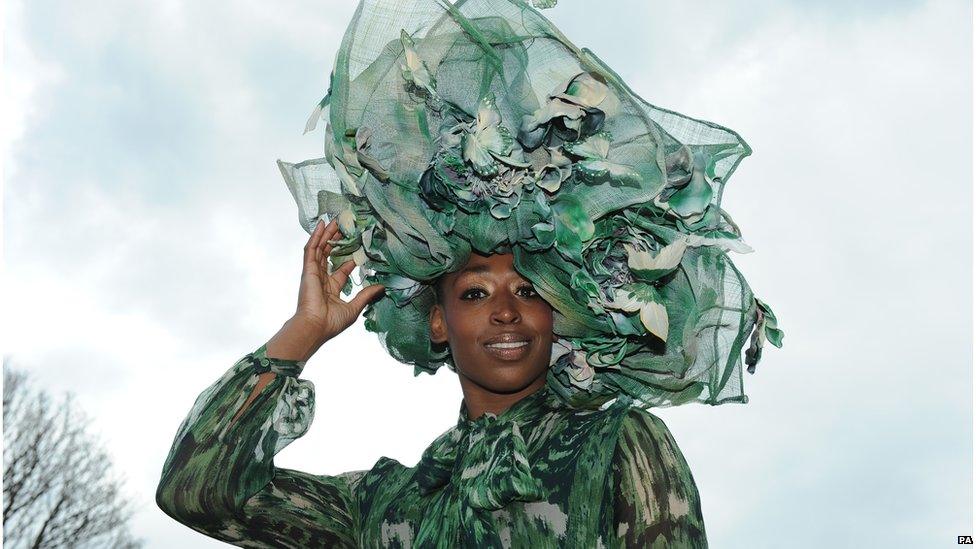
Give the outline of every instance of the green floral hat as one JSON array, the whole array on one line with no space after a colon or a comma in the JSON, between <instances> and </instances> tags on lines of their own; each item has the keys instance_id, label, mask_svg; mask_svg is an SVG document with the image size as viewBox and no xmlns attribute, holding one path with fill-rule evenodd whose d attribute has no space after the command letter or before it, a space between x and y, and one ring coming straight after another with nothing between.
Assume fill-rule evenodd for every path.
<instances>
[{"instance_id":1,"label":"green floral hat","mask_svg":"<svg viewBox=\"0 0 976 549\"><path fill-rule=\"evenodd\" d=\"M319 219L337 218L343 238L331 254L334 265L354 258L364 282L385 284L385 296L365 309L366 329L377 333L390 355L422 372L434 373L443 364L455 369L448 349L430 343L428 312L435 300L432 281L464 264L470 253L512 252L516 268L554 308L554 344L548 383L568 404L591 407L623 394L654 407L698 400L713 404L747 400L742 390L741 355L747 339L746 362L751 373L766 341L780 347L782 338L772 311L755 297L726 253L751 251L719 202L727 179L750 149L734 131L647 104L591 52L574 46L541 14L521 0L363 0L344 36L327 93L310 118L305 131L313 130L319 117L327 120L324 158L279 166L299 207L302 226L310 232ZM556 0L536 0L535 8L552 7Z\"/></svg>"}]
</instances>

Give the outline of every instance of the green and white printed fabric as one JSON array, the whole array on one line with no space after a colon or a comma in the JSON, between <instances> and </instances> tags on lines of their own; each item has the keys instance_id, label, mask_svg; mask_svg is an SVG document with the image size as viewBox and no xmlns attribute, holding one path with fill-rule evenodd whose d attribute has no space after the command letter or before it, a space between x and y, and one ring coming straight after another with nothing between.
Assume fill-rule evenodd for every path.
<instances>
[{"instance_id":1,"label":"green and white printed fabric","mask_svg":"<svg viewBox=\"0 0 976 549\"><path fill-rule=\"evenodd\" d=\"M570 408L547 386L521 400L501 414L469 419L463 406L457 424L435 440L413 468L382 456L370 470L323 476L274 467L273 455L307 431L314 412L313 384L297 378L303 364L266 358L263 347L242 359L200 396L180 428L166 462L157 493L157 503L168 515L204 534L242 547L263 548L363 547L368 548L614 548L633 547L702 548L707 546L697 490L686 462L663 422L622 397L595 411ZM255 387L259 374L270 371L277 374L235 422L231 422Z\"/></svg>"}]
</instances>

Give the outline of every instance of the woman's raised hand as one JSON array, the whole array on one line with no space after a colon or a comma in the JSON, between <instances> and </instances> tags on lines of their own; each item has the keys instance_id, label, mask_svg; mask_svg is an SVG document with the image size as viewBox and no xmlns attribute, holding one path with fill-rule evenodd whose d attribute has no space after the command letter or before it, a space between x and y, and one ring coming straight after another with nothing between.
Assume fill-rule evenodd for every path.
<instances>
[{"instance_id":1,"label":"woman's raised hand","mask_svg":"<svg viewBox=\"0 0 976 549\"><path fill-rule=\"evenodd\" d=\"M302 272L296 313L267 344L267 357L306 361L321 345L353 324L367 304L384 290L384 285L374 284L362 289L347 302L341 299L340 293L355 265L352 260L345 262L332 273L328 273L328 257L332 250L331 240L338 234L337 221L333 220L327 225L320 220L305 246Z\"/></svg>"},{"instance_id":2,"label":"woman's raised hand","mask_svg":"<svg viewBox=\"0 0 976 549\"><path fill-rule=\"evenodd\" d=\"M344 330L354 322L368 303L383 291L384 287L378 283L362 289L347 302L341 300L340 293L349 276L356 266L352 260L346 261L330 275L328 271L328 257L332 250L331 242L339 232L336 220L332 220L327 226L320 220L304 248L304 260L296 316L301 316L319 327L324 339L330 339Z\"/></svg>"}]
</instances>

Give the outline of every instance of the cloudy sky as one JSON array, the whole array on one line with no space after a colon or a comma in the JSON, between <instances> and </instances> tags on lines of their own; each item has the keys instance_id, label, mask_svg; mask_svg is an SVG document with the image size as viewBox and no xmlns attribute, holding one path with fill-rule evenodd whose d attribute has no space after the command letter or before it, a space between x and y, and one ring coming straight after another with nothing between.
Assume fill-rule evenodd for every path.
<instances>
[{"instance_id":1,"label":"cloudy sky","mask_svg":"<svg viewBox=\"0 0 976 549\"><path fill-rule=\"evenodd\" d=\"M787 335L784 349L768 351L756 375L746 377L750 404L660 410L696 475L710 542L716 548L935 547L954 545L957 534L972 533L971 5L966 1L638 0L607 2L565 0L548 14L573 41L596 52L651 103L733 127L755 148L730 181L724 202L757 252L735 259L758 295L773 306ZM305 235L274 161L320 157L321 134L301 136L307 114L324 93L338 40L355 6L354 1L10 0L6 2L4 103L4 353L53 391L73 390L110 449L138 505L134 528L152 548L221 546L163 516L151 498L175 430L199 392L274 333L293 310ZM316 421L308 434L280 454L276 464L322 474L369 468L382 454L413 465L426 445L455 421L461 390L450 371L419 378L384 354L376 339L358 324L320 350L303 375L317 386Z\"/></svg>"}]
</instances>

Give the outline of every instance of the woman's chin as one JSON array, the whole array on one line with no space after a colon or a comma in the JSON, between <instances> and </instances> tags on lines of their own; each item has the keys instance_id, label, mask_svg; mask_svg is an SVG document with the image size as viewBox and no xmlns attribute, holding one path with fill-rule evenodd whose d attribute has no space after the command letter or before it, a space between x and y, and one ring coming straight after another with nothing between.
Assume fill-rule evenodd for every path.
<instances>
[{"instance_id":1,"label":"woman's chin","mask_svg":"<svg viewBox=\"0 0 976 549\"><path fill-rule=\"evenodd\" d=\"M482 387L493 392L508 394L515 393L523 390L535 383L540 377L545 375L545 369L541 370L525 364L498 362L489 366L488 371L479 372L477 379L473 379Z\"/></svg>"}]
</instances>

